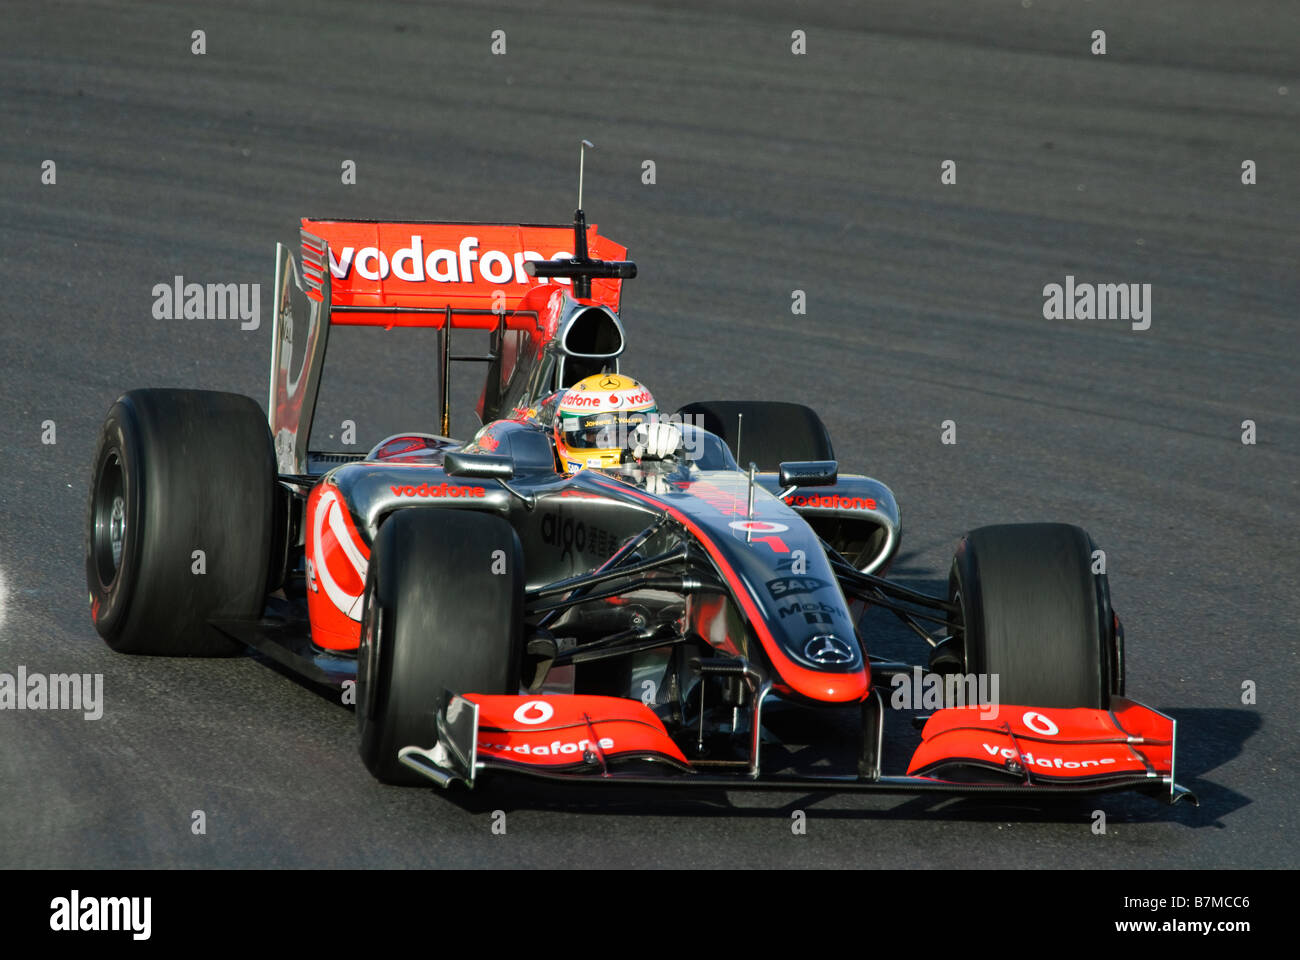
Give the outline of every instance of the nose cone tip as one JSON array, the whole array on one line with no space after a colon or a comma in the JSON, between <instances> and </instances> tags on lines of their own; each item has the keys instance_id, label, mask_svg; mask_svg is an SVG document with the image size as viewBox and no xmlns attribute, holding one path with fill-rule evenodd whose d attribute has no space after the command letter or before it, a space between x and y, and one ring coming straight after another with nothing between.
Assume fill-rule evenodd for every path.
<instances>
[{"instance_id":1,"label":"nose cone tip","mask_svg":"<svg viewBox=\"0 0 1300 960\"><path fill-rule=\"evenodd\" d=\"M861 701L870 693L870 679L868 671L864 668L852 673L830 674L820 674L808 671L795 678L788 678L790 686L796 693L813 700L831 703L845 703Z\"/></svg>"}]
</instances>

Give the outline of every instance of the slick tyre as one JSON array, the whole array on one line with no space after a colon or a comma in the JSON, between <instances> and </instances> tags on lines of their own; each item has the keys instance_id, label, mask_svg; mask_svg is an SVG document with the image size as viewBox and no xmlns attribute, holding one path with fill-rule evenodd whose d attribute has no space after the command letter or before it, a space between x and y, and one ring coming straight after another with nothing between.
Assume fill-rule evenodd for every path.
<instances>
[{"instance_id":1,"label":"slick tyre","mask_svg":"<svg viewBox=\"0 0 1300 960\"><path fill-rule=\"evenodd\" d=\"M835 460L829 433L815 411L801 404L771 401L710 401L689 403L677 412L689 423L698 423L724 440L744 470L753 461L761 471L776 471L781 461Z\"/></svg>"},{"instance_id":2,"label":"slick tyre","mask_svg":"<svg viewBox=\"0 0 1300 960\"><path fill-rule=\"evenodd\" d=\"M404 746L432 747L437 740L436 715L445 692L496 694L518 693L522 641L523 557L519 539L512 527L500 517L466 510L417 508L396 511L382 524L372 550L367 575L359 651L356 710L361 756L368 770L383 783L409 785L430 782L400 763L397 752Z\"/></svg>"},{"instance_id":3,"label":"slick tyre","mask_svg":"<svg viewBox=\"0 0 1300 960\"><path fill-rule=\"evenodd\" d=\"M949 580L949 596L960 608L962 620L953 632L961 641L967 673L998 675L998 699L1005 704L1071 708L1109 708L1111 694L1123 692L1122 663L1106 575L1092 573L1094 544L1086 531L1072 525L1041 523L981 527L969 532L958 545Z\"/></svg>"},{"instance_id":4,"label":"slick tyre","mask_svg":"<svg viewBox=\"0 0 1300 960\"><path fill-rule=\"evenodd\" d=\"M101 430L94 458L86 519L85 560L92 619L99 634L115 652L172 656L216 656L237 653L242 647L207 625L210 618L259 618L264 606L273 522L275 464L266 416L252 399L230 393L147 388L125 393L111 408Z\"/></svg>"}]
</instances>

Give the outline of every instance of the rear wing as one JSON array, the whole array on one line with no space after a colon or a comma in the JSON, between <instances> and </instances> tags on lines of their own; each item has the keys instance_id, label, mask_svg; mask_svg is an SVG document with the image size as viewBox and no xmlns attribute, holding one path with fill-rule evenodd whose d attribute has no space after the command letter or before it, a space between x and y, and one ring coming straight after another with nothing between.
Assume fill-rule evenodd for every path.
<instances>
[{"instance_id":1,"label":"rear wing","mask_svg":"<svg viewBox=\"0 0 1300 960\"><path fill-rule=\"evenodd\" d=\"M575 256L573 226L323 220L302 220L303 281L309 298L322 299L325 273L330 273L334 324L393 326L441 326L444 309L471 311L464 319L454 318L454 325L490 329L491 321L470 319L480 310L498 314L512 310L532 286L549 283L572 284L569 278L532 277L524 265L530 262L569 259ZM594 259L622 260L627 249L599 235L594 224L586 230L588 246ZM622 279L594 279L589 299L618 311Z\"/></svg>"},{"instance_id":2,"label":"rear wing","mask_svg":"<svg viewBox=\"0 0 1300 960\"><path fill-rule=\"evenodd\" d=\"M269 379L268 418L281 474L311 473L307 447L331 325L438 328L442 373L442 431L448 431L447 372L451 359L491 361L492 356L451 357L449 345L451 328L498 331L536 329L539 321L536 311L520 308L527 292L544 284L571 285L576 296L618 311L625 273L619 276L581 275L570 265L622 260L627 248L599 235L595 225L539 225L427 221L317 220L304 218L301 223L301 273L289 248L277 243L273 340ZM295 318L290 281L306 298L306 318ZM531 265L543 261L559 261L539 269Z\"/></svg>"}]
</instances>

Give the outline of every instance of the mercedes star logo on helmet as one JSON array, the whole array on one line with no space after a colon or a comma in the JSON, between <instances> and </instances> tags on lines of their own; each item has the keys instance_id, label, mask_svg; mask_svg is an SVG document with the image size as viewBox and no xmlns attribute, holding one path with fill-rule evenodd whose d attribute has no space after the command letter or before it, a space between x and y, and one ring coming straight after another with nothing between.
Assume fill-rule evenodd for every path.
<instances>
[{"instance_id":1,"label":"mercedes star logo on helmet","mask_svg":"<svg viewBox=\"0 0 1300 960\"><path fill-rule=\"evenodd\" d=\"M834 665L850 663L855 659L853 651L843 640L831 635L818 635L809 640L806 644L804 650L805 655L810 661L821 664Z\"/></svg>"}]
</instances>

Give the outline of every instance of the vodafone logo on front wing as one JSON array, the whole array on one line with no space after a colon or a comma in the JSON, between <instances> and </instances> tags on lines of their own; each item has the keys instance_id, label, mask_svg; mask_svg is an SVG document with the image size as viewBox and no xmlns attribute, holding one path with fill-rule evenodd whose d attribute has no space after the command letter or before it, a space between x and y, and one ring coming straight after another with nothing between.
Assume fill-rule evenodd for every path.
<instances>
[{"instance_id":1,"label":"vodafone logo on front wing","mask_svg":"<svg viewBox=\"0 0 1300 960\"><path fill-rule=\"evenodd\" d=\"M1033 752L1020 753L1013 748L1003 747L985 742L981 745L990 757L1020 762L1032 768L1041 767L1072 770L1112 765L1121 762L1114 756L1098 755L1093 757L1076 760L1067 760L1061 757L1035 756Z\"/></svg>"},{"instance_id":2,"label":"vodafone logo on front wing","mask_svg":"<svg viewBox=\"0 0 1300 960\"><path fill-rule=\"evenodd\" d=\"M1054 736L1059 733L1059 728L1052 720L1043 714L1035 711L1028 711L1023 714L1022 721L1027 728L1036 733L1046 736Z\"/></svg>"},{"instance_id":3,"label":"vodafone logo on front wing","mask_svg":"<svg viewBox=\"0 0 1300 960\"><path fill-rule=\"evenodd\" d=\"M569 251L557 251L547 257L537 251L525 250L510 254L497 249L480 250L478 236L464 236L454 248L424 249L424 237L412 233L408 245L391 252L375 246L362 247L342 246L336 258L334 249L330 250L330 272L335 279L345 280L354 272L365 280L376 281L393 279L413 283L474 283L481 279L493 284L547 282L546 278L531 278L524 271L525 262L573 258ZM570 284L568 278L554 278L557 283Z\"/></svg>"},{"instance_id":4,"label":"vodafone logo on front wing","mask_svg":"<svg viewBox=\"0 0 1300 960\"><path fill-rule=\"evenodd\" d=\"M528 725L536 725L544 723L551 719L554 714L554 708L543 700L531 700L520 705L513 714L514 719L520 723Z\"/></svg>"}]
</instances>

